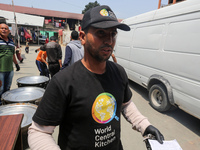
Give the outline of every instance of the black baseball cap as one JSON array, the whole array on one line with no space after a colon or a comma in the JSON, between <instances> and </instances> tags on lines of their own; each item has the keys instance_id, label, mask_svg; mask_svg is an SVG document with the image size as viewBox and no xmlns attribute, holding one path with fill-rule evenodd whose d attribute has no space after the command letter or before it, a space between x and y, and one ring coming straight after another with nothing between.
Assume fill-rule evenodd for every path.
<instances>
[{"instance_id":1,"label":"black baseball cap","mask_svg":"<svg viewBox=\"0 0 200 150\"><path fill-rule=\"evenodd\" d=\"M130 27L128 25L118 22L118 21L114 13L109 6L103 5L101 6L94 7L85 12L84 16L83 17L81 25L83 30L88 27L91 26L97 28L103 28L103 29L107 28L116 27L122 30L126 31L130 31Z\"/></svg>"}]
</instances>

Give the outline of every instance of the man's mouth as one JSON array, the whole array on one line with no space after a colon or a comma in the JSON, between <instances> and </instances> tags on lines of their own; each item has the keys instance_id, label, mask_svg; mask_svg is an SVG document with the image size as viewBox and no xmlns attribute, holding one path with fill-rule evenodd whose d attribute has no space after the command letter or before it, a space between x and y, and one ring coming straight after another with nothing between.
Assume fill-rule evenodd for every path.
<instances>
[{"instance_id":1,"label":"man's mouth","mask_svg":"<svg viewBox=\"0 0 200 150\"><path fill-rule=\"evenodd\" d=\"M103 49L103 51L108 52L112 50L109 49Z\"/></svg>"},{"instance_id":2,"label":"man's mouth","mask_svg":"<svg viewBox=\"0 0 200 150\"><path fill-rule=\"evenodd\" d=\"M103 50L101 51L108 54L112 52L112 47L110 46L103 46L101 50Z\"/></svg>"},{"instance_id":3,"label":"man's mouth","mask_svg":"<svg viewBox=\"0 0 200 150\"><path fill-rule=\"evenodd\" d=\"M104 55L110 55L112 51L113 50L107 49L103 49L102 52Z\"/></svg>"},{"instance_id":4,"label":"man's mouth","mask_svg":"<svg viewBox=\"0 0 200 150\"><path fill-rule=\"evenodd\" d=\"M102 50L107 51L112 51L112 47L108 46L104 47L102 47Z\"/></svg>"}]
</instances>

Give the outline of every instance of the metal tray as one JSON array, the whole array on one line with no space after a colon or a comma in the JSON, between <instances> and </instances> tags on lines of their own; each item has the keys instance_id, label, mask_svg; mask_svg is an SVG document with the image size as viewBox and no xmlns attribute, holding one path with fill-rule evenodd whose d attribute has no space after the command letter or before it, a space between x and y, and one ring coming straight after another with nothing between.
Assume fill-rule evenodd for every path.
<instances>
[{"instance_id":1,"label":"metal tray","mask_svg":"<svg viewBox=\"0 0 200 150\"><path fill-rule=\"evenodd\" d=\"M49 78L45 76L27 76L19 78L15 81L18 83L23 84L37 84L44 83L49 81Z\"/></svg>"},{"instance_id":2,"label":"metal tray","mask_svg":"<svg viewBox=\"0 0 200 150\"><path fill-rule=\"evenodd\" d=\"M42 98L45 91L45 89L38 87L21 87L16 89L10 90L2 94L2 99L5 101L14 103L17 102L22 102L20 103L29 102L33 102L37 100L40 100Z\"/></svg>"},{"instance_id":3,"label":"metal tray","mask_svg":"<svg viewBox=\"0 0 200 150\"><path fill-rule=\"evenodd\" d=\"M20 114L24 114L23 120L22 121L21 128L24 128L28 126L32 123L32 118L37 108L37 105L32 104L28 103L15 103L11 104L5 105L0 106L0 116L11 115Z\"/></svg>"}]
</instances>

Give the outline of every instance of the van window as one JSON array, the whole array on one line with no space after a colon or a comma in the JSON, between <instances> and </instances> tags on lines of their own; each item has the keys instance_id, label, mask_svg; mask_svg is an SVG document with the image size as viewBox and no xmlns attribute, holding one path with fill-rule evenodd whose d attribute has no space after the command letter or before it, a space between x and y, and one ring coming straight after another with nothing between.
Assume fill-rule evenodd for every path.
<instances>
[{"instance_id":1,"label":"van window","mask_svg":"<svg viewBox=\"0 0 200 150\"><path fill-rule=\"evenodd\" d=\"M197 20L192 20L177 22L170 23L169 26L167 34L166 41L164 46L164 50L167 51L179 52L183 53L187 53L200 54L200 42L196 42L199 41L200 29L200 19L195 19ZM189 33L188 31L189 29Z\"/></svg>"},{"instance_id":2,"label":"van window","mask_svg":"<svg viewBox=\"0 0 200 150\"><path fill-rule=\"evenodd\" d=\"M164 29L164 24L159 24L161 25L148 26L136 28L133 36L133 47L148 49L157 50L159 49L159 46L161 42L163 29Z\"/></svg>"}]
</instances>

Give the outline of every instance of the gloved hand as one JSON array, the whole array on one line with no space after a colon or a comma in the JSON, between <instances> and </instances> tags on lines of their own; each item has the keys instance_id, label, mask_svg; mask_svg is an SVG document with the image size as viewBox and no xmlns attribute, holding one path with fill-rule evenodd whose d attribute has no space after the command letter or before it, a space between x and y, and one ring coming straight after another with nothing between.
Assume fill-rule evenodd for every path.
<instances>
[{"instance_id":1,"label":"gloved hand","mask_svg":"<svg viewBox=\"0 0 200 150\"><path fill-rule=\"evenodd\" d=\"M155 137L158 141L159 143L163 144L164 137L160 132L158 129L151 125L149 125L146 129L143 135L144 136L150 134L152 134L154 137L155 135Z\"/></svg>"},{"instance_id":2,"label":"gloved hand","mask_svg":"<svg viewBox=\"0 0 200 150\"><path fill-rule=\"evenodd\" d=\"M36 53L39 51L36 49L35 52Z\"/></svg>"},{"instance_id":3,"label":"gloved hand","mask_svg":"<svg viewBox=\"0 0 200 150\"><path fill-rule=\"evenodd\" d=\"M20 70L20 66L17 64L15 64L16 68L16 71L19 71Z\"/></svg>"}]
</instances>

